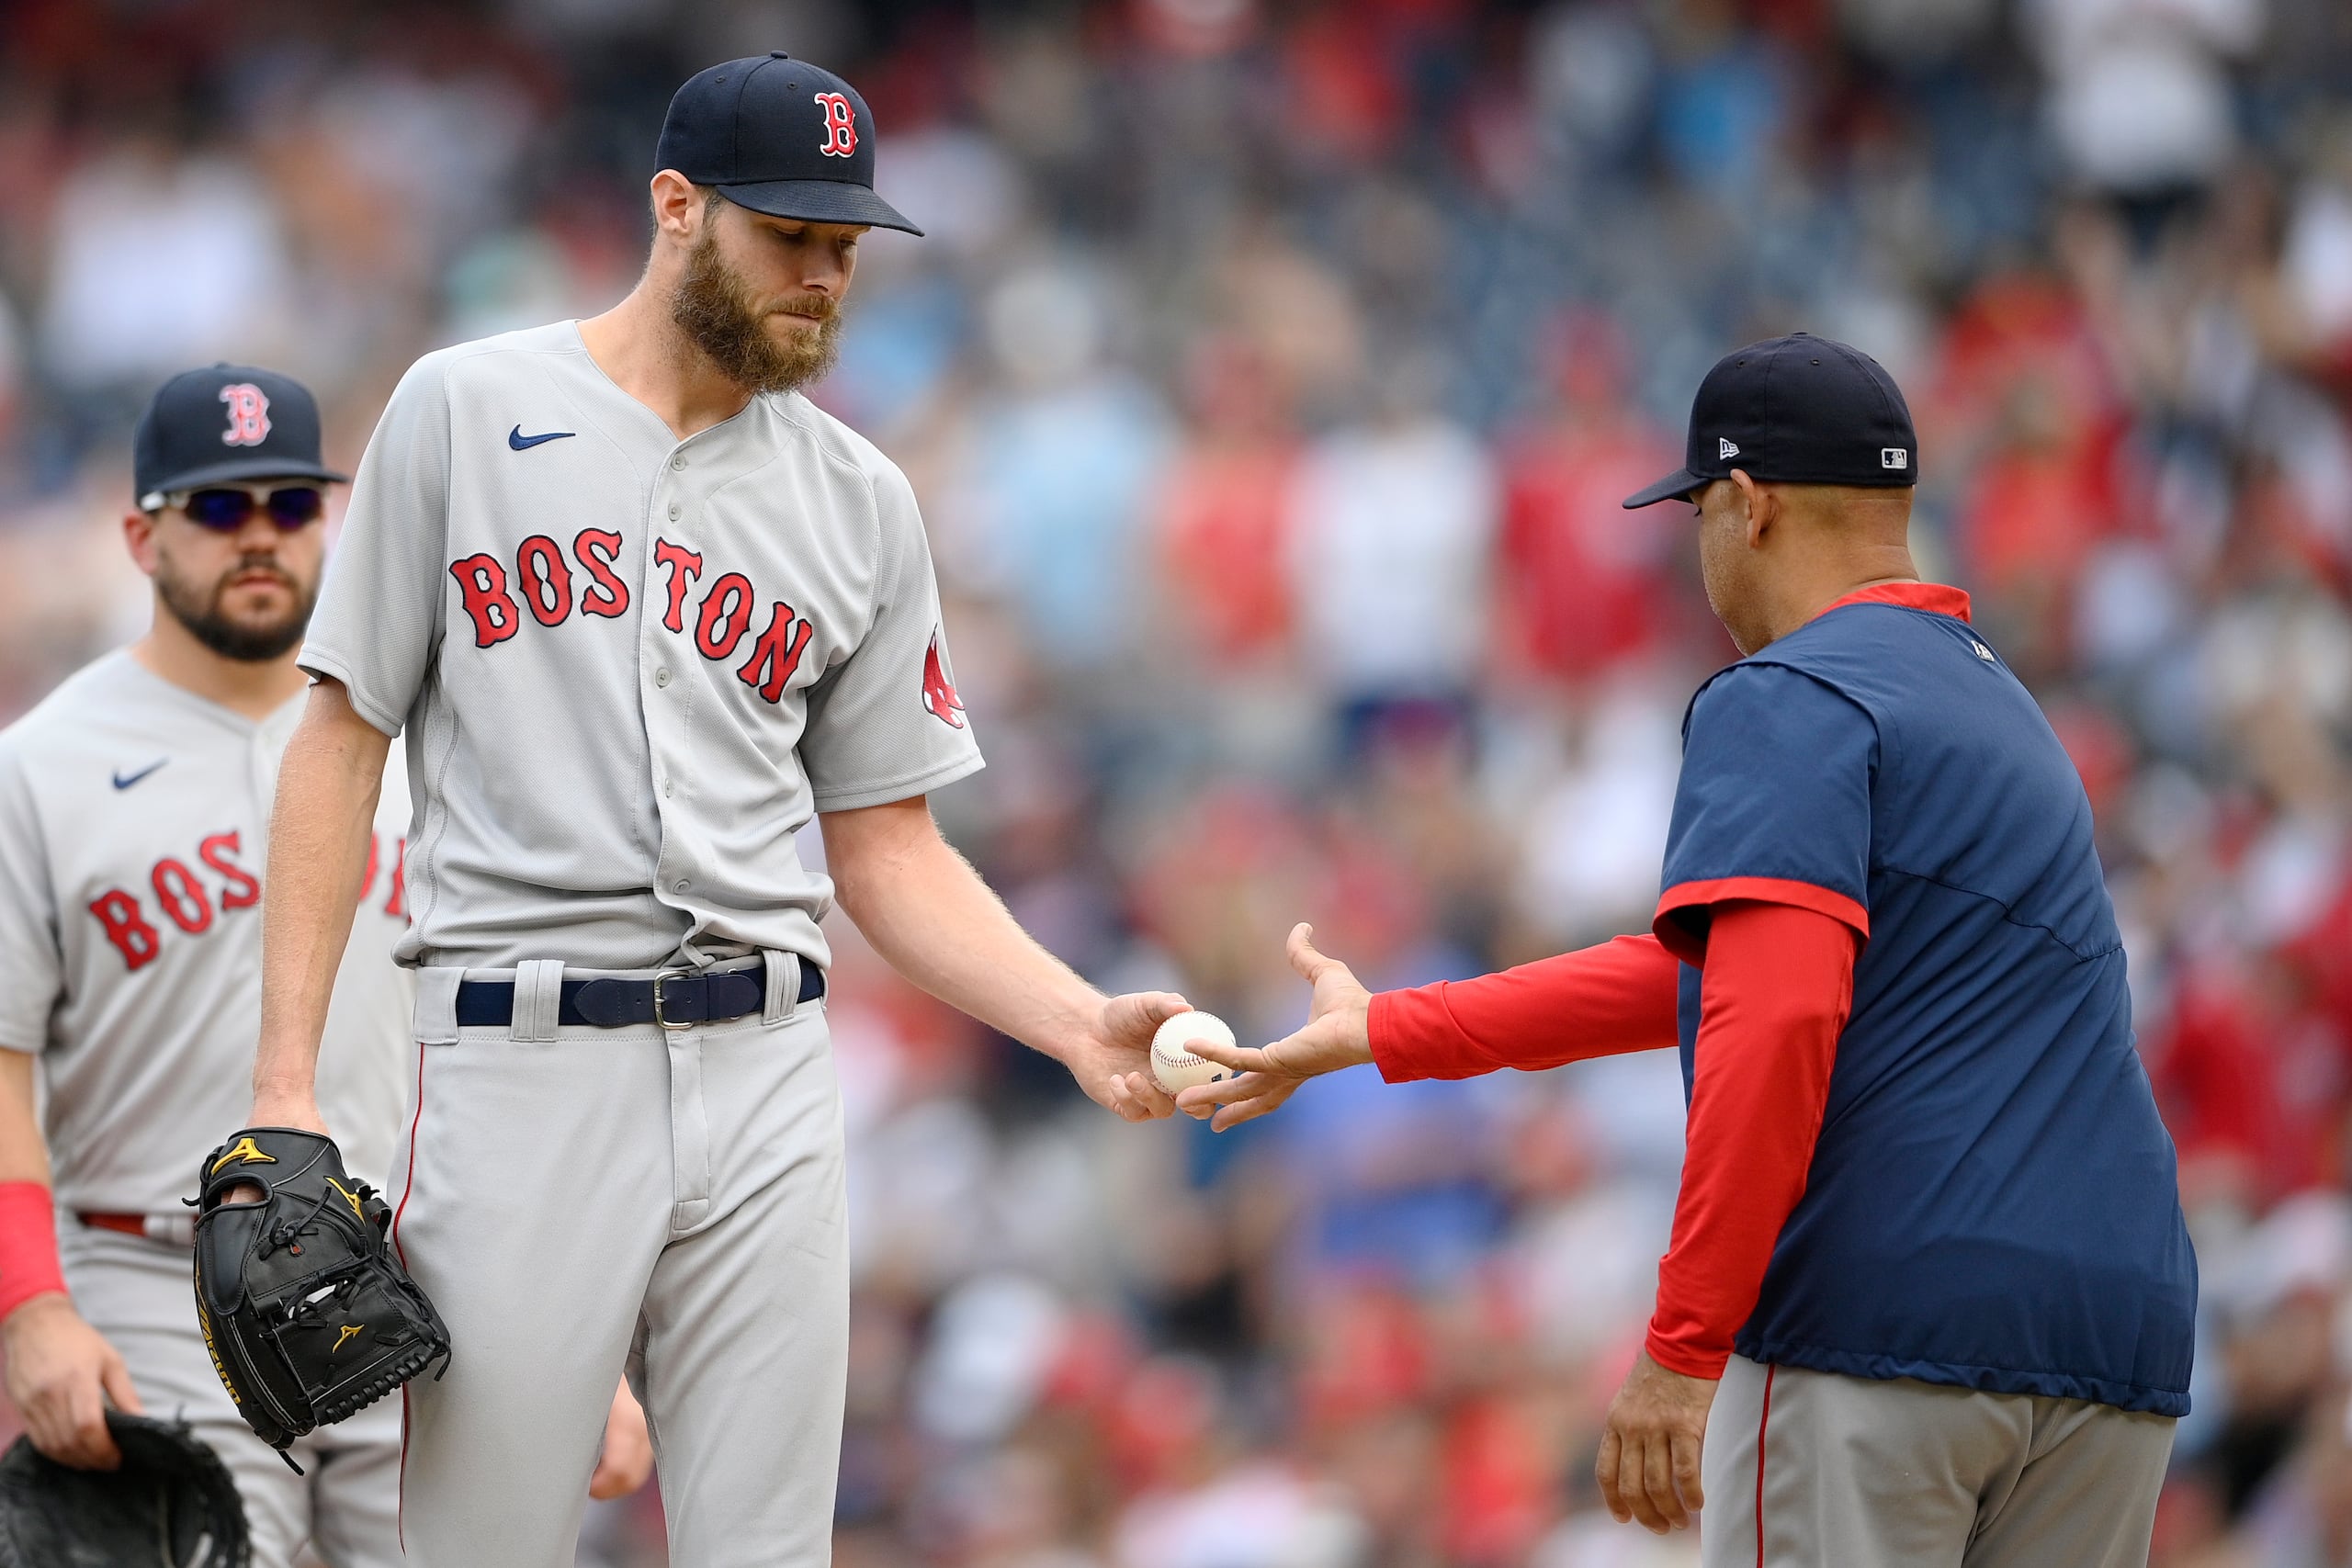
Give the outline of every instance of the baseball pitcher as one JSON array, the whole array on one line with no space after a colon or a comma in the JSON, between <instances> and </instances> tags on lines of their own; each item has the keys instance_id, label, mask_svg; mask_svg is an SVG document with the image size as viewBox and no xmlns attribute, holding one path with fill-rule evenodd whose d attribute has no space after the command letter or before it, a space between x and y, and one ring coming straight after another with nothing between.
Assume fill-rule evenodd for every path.
<instances>
[{"instance_id":1,"label":"baseball pitcher","mask_svg":"<svg viewBox=\"0 0 2352 1568\"><path fill-rule=\"evenodd\" d=\"M924 796L982 765L953 676L926 539L908 481L888 457L798 393L831 363L865 231L914 228L872 189L876 130L862 97L837 75L778 53L713 65L677 92L657 149L651 257L637 289L607 313L456 346L420 360L397 389L360 468L345 532L300 663L318 680L280 773L264 942L265 1006L252 1122L315 1129L327 1123L312 1077L390 741L403 737L414 803L401 960L417 971L413 1108L390 1190L396 1249L444 1318L455 1353L445 1379L410 1383L406 1547L417 1568L555 1568L571 1562L602 1408L625 1369L650 1414L677 1568L828 1562L847 1351L842 1122L823 1009L828 947L817 923L836 897L886 959L933 994L1063 1062L1089 1095L1130 1120L1173 1110L1142 1069L1152 1029L1183 1002L1164 993L1105 998L1033 942L934 828ZM799 860L796 831L820 819L830 876Z\"/></svg>"}]
</instances>

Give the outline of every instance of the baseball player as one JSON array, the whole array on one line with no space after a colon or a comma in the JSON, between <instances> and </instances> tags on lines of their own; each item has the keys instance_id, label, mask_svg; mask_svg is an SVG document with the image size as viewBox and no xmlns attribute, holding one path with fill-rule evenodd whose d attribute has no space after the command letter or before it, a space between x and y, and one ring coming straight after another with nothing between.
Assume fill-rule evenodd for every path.
<instances>
[{"instance_id":1,"label":"baseball player","mask_svg":"<svg viewBox=\"0 0 2352 1568\"><path fill-rule=\"evenodd\" d=\"M1130 1120L1173 1111L1144 1070L1151 1031L1183 1002L1158 992L1107 999L1035 944L933 827L925 795L981 766L952 673L926 540L908 481L885 456L797 392L831 362L863 232L874 224L919 232L872 189L876 131L861 96L839 76L779 53L713 65L676 93L658 148L650 261L635 291L605 315L495 337L428 355L401 381L368 448L301 663L318 681L281 771L265 927L264 1021L252 1122L322 1129L311 1077L387 748L403 735L415 802L401 958L418 972L413 1104L390 1190L395 1246L446 1321L456 1351L446 1379L410 1384L406 1549L415 1568L552 1568L570 1562L594 1450L593 1416L625 1368L650 1414L677 1568L828 1562L847 1352L842 1122L823 1008L828 947L817 923L835 897L879 952L919 986L1064 1063L1088 1095ZM801 862L796 831L820 820L830 876Z\"/></svg>"},{"instance_id":2,"label":"baseball player","mask_svg":"<svg viewBox=\"0 0 2352 1568\"><path fill-rule=\"evenodd\" d=\"M219 365L175 377L156 393L134 436L135 507L122 523L130 555L153 581L155 615L146 636L74 675L0 739L0 1304L8 1389L40 1450L66 1464L110 1469L118 1461L103 1406L186 1417L230 1467L243 1497L258 1564L285 1568L307 1537L334 1568L398 1562L399 1408L389 1401L297 1442L298 1476L245 1427L209 1361L189 1299L191 1223L184 1204L203 1153L244 1107L255 1019L267 801L307 682L293 661L320 581L324 488L344 479L322 464L317 407L300 384L267 370ZM401 859L409 813L403 772L394 768L360 843L363 858L320 1079L356 1174L384 1182L407 1091L413 982L389 957L409 918ZM618 1429L608 1488L643 1475L644 1458Z\"/></svg>"},{"instance_id":3,"label":"baseball player","mask_svg":"<svg viewBox=\"0 0 2352 1568\"><path fill-rule=\"evenodd\" d=\"M1597 1473L1611 1513L1664 1532L1708 1502L1704 1563L2117 1567L2144 1562L2176 1418L2186 1413L2197 1273L2177 1195L2175 1156L2132 1043L2123 953L2078 776L2030 696L1970 623L1967 594L1918 581L1906 542L1917 447L1903 396L1880 366L1849 346L1800 333L1741 348L1713 367L1694 400L1685 467L1624 503L1691 502L1709 599L1743 655L1693 698L1654 931L1469 982L1370 996L1299 927L1290 956L1314 987L1309 1025L1263 1051L1192 1047L1244 1073L1182 1098L1222 1127L1276 1108L1306 1076L1370 1060L1392 1081L1544 1066L1621 1051L1678 1046L1689 1100L1686 1167L1647 1343L1609 1413Z\"/></svg>"}]
</instances>

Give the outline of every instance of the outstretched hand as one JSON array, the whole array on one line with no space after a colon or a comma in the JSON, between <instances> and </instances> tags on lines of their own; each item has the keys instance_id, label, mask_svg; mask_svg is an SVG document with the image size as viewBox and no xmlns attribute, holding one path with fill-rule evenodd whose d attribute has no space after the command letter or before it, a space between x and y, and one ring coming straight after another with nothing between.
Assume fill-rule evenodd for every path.
<instances>
[{"instance_id":1,"label":"outstretched hand","mask_svg":"<svg viewBox=\"0 0 2352 1568\"><path fill-rule=\"evenodd\" d=\"M1149 1069L1149 1053L1154 1032L1166 1019L1192 1010L1182 995L1166 992L1139 992L1108 998L1080 1040L1062 1053L1062 1059L1079 1086L1092 1099L1126 1121L1136 1122L1170 1117L1176 1102L1156 1084Z\"/></svg>"},{"instance_id":2,"label":"outstretched hand","mask_svg":"<svg viewBox=\"0 0 2352 1568\"><path fill-rule=\"evenodd\" d=\"M1295 925L1284 947L1293 968L1312 985L1309 1022L1292 1035L1265 1047L1224 1046L1204 1039L1188 1042L1187 1050L1236 1071L1237 1077L1183 1090L1175 1104L1195 1117L1212 1116L1212 1129L1219 1132L1279 1108L1307 1077L1373 1061L1368 1026L1371 996L1343 963L1321 953L1313 944L1311 924Z\"/></svg>"}]
</instances>

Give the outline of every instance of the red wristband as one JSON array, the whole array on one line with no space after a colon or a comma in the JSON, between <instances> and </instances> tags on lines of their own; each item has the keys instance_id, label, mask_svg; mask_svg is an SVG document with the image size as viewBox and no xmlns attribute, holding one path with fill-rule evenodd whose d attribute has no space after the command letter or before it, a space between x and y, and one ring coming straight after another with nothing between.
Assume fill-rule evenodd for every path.
<instances>
[{"instance_id":1,"label":"red wristband","mask_svg":"<svg viewBox=\"0 0 2352 1568\"><path fill-rule=\"evenodd\" d=\"M56 1237L53 1195L48 1184L34 1181L0 1182L0 1319L4 1319L22 1304L39 1294L65 1292Z\"/></svg>"}]
</instances>

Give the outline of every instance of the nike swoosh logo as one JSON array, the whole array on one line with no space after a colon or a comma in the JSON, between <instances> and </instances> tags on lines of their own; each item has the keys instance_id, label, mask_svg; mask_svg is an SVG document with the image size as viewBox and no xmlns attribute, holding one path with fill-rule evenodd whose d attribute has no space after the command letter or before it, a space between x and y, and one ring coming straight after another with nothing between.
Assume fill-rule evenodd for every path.
<instances>
[{"instance_id":1,"label":"nike swoosh logo","mask_svg":"<svg viewBox=\"0 0 2352 1568\"><path fill-rule=\"evenodd\" d=\"M165 765L169 759L165 758L127 776L119 771L112 774L113 786L119 791L128 789Z\"/></svg>"},{"instance_id":2,"label":"nike swoosh logo","mask_svg":"<svg viewBox=\"0 0 2352 1568\"><path fill-rule=\"evenodd\" d=\"M517 423L507 437L510 449L520 452L550 441L572 436L577 433L560 431L525 436Z\"/></svg>"}]
</instances>

